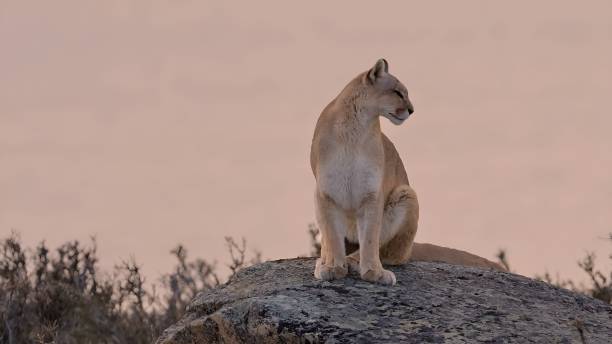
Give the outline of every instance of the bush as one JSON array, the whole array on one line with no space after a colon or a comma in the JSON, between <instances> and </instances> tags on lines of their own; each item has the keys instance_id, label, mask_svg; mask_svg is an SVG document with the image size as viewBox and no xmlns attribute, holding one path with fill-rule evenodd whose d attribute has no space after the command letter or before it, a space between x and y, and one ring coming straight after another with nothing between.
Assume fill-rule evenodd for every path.
<instances>
[{"instance_id":1,"label":"bush","mask_svg":"<svg viewBox=\"0 0 612 344\"><path fill-rule=\"evenodd\" d=\"M189 260L186 249L180 245L170 252L178 261L173 271L162 276L159 283L148 286L139 266L133 259L116 266L111 276L101 276L97 266L98 260L95 240L88 246L83 246L77 241L68 242L57 248L53 255L43 242L30 253L23 249L17 234L13 233L0 242L0 343L152 343L164 329L180 319L188 302L199 292L220 285L220 278L215 272L217 266L201 259ZM232 275L248 264L260 261L259 253L249 262L245 261L246 243L243 239L239 246L231 237L226 239L231 258L230 268Z\"/></svg>"},{"instance_id":2,"label":"bush","mask_svg":"<svg viewBox=\"0 0 612 344\"><path fill-rule=\"evenodd\" d=\"M595 266L596 257L593 252L588 252L582 260L578 261L578 266L589 276L589 285L577 285L574 281L567 279L561 279L558 275L553 279L549 272L546 272L542 275L536 275L535 279L541 280L555 286L571 290L575 292L581 293L603 301L612 305L612 269L607 275ZM500 250L497 255L499 263L503 265L509 272L510 269L505 250ZM609 233L608 239L612 244L612 233ZM612 253L609 257L612 263Z\"/></svg>"}]
</instances>

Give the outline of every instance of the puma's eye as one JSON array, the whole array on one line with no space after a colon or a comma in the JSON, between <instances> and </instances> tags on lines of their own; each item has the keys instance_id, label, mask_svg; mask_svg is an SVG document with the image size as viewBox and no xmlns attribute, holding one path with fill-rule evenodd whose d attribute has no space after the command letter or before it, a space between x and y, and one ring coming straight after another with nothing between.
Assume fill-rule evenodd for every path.
<instances>
[{"instance_id":1,"label":"puma's eye","mask_svg":"<svg viewBox=\"0 0 612 344\"><path fill-rule=\"evenodd\" d=\"M402 93L397 90L394 90L394 93L400 97L402 99L404 99L404 97Z\"/></svg>"}]
</instances>

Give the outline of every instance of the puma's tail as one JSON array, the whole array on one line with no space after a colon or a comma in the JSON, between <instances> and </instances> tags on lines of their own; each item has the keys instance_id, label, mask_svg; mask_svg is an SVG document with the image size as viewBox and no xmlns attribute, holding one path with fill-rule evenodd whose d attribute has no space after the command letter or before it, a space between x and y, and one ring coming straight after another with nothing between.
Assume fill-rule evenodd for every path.
<instances>
[{"instance_id":1,"label":"puma's tail","mask_svg":"<svg viewBox=\"0 0 612 344\"><path fill-rule=\"evenodd\" d=\"M507 271L504 267L497 263L493 262L481 257L464 251L425 243L418 243L414 242L412 248L410 261L420 261L441 262L451 264L487 268L492 268L501 271Z\"/></svg>"}]
</instances>

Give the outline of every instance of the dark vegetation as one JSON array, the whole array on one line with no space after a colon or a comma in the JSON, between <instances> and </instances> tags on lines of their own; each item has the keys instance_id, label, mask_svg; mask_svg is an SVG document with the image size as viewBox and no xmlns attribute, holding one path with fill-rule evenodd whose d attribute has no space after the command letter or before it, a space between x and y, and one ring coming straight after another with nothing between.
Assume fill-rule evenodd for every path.
<instances>
[{"instance_id":1,"label":"dark vegetation","mask_svg":"<svg viewBox=\"0 0 612 344\"><path fill-rule=\"evenodd\" d=\"M127 260L115 267L111 274L103 274L98 268L98 261L95 239L87 246L76 241L68 242L51 251L43 242L33 249L24 249L17 234L14 233L0 242L0 343L152 343L165 328L179 320L190 300L200 291L212 288L222 283L215 264L198 258L190 259L185 248L181 244L170 252L176 262L175 268L154 283L147 283L138 264L133 260ZM590 253L578 263L581 269L587 273L592 283L588 286L578 286L570 280L552 279L548 273L538 277L546 282L574 290L611 303L612 293L612 272L608 276L595 267L595 255ZM231 238L225 238L230 257L229 268L231 277L241 268L261 261L261 256L257 251L248 260L245 240L238 242ZM310 226L308 232L311 238L311 255L317 255L320 250L317 227ZM501 250L498 256L501 263L509 268L505 252Z\"/></svg>"},{"instance_id":2,"label":"dark vegetation","mask_svg":"<svg viewBox=\"0 0 612 344\"><path fill-rule=\"evenodd\" d=\"M185 248L181 244L170 252L176 261L173 271L163 275L156 283L147 283L138 264L133 260L128 260L115 267L111 275L105 275L99 270L95 239L88 245L83 245L77 241L68 242L52 251L42 242L34 250L27 250L21 245L18 235L14 233L0 242L0 343L152 343L164 329L179 320L190 300L200 291L212 288L221 283L214 264L201 259L189 259ZM259 262L261 256L256 252L251 260L246 259L246 241L237 242L231 238L225 238L231 260L228 266L232 275L245 266Z\"/></svg>"}]
</instances>

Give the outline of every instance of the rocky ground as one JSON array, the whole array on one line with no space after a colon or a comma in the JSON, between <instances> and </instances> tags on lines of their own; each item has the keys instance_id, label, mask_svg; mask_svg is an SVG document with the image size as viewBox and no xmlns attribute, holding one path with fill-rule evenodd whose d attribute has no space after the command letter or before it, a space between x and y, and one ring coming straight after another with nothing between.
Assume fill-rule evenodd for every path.
<instances>
[{"instance_id":1,"label":"rocky ground","mask_svg":"<svg viewBox=\"0 0 612 344\"><path fill-rule=\"evenodd\" d=\"M399 284L389 287L367 283L354 276L331 282L321 282L313 278L314 258L297 258L263 263L243 270L225 285L198 295L192 302L184 318L178 323L166 330L156 343L163 344L214 343L515 343L612 343L612 307L600 301L515 274L437 263L419 262L393 268Z\"/></svg>"}]
</instances>

